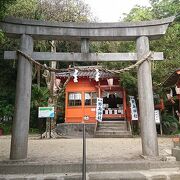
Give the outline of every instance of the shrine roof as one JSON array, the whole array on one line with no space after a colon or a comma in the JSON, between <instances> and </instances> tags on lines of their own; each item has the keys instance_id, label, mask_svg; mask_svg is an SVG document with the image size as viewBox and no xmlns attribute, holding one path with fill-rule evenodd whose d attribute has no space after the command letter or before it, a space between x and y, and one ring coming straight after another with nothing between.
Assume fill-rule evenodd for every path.
<instances>
[{"instance_id":1,"label":"shrine roof","mask_svg":"<svg viewBox=\"0 0 180 180\"><path fill-rule=\"evenodd\" d=\"M86 77L91 78L89 79L95 78L96 74L97 74L96 69L98 69L99 75L101 79L107 78L118 77L116 74L102 70L100 66L96 67L97 66L84 66L80 67L76 67L67 69L68 70L63 72L57 73L56 72L56 77L63 78L63 77L65 78L71 76L72 78L76 68L77 71L78 69L77 76L80 77Z\"/></svg>"},{"instance_id":2,"label":"shrine roof","mask_svg":"<svg viewBox=\"0 0 180 180\"><path fill-rule=\"evenodd\" d=\"M163 82L163 86L168 87L172 86L176 84L180 78L180 68L177 69Z\"/></svg>"}]
</instances>

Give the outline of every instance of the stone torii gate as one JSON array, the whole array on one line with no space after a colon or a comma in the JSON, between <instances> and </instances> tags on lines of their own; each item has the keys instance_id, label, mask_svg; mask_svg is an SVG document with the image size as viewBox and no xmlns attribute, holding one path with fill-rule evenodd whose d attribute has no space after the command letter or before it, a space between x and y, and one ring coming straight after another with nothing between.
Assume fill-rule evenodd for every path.
<instances>
[{"instance_id":1,"label":"stone torii gate","mask_svg":"<svg viewBox=\"0 0 180 180\"><path fill-rule=\"evenodd\" d=\"M168 26L174 19L174 17L165 18L165 19L132 23L121 22L117 23L58 23L33 20L27 20L10 18L0 22L0 28L6 33L8 37L17 38L21 38L20 50L32 57L34 59L39 61L43 60L44 61L136 61L143 58L149 51L149 40L153 40L158 39L165 34ZM6 51L4 55L4 59L18 59L18 68L16 90L16 95L15 110L12 133L10 159L13 160L27 159L29 121L30 109L32 74L32 64L21 55L16 53L15 51ZM154 118L154 107L152 86L151 67L151 63L148 61L144 61L138 68L138 90L140 113L141 128L142 150L143 155L148 156L158 156L158 147L156 130ZM33 39L44 40L73 40L81 41L81 53L39 52L33 52ZM89 53L89 41L136 41L136 47L137 53ZM152 60L163 60L163 52L156 52L152 54Z\"/></svg>"}]
</instances>

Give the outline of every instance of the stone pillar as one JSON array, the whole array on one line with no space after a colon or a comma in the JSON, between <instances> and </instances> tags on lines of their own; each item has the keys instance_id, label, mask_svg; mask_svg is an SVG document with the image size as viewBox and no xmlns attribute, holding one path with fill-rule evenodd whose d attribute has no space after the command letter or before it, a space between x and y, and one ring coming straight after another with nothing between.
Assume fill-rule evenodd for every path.
<instances>
[{"instance_id":1,"label":"stone pillar","mask_svg":"<svg viewBox=\"0 0 180 180\"><path fill-rule=\"evenodd\" d=\"M84 38L82 38L81 41L81 52L84 53L89 53L89 40Z\"/></svg>"},{"instance_id":2,"label":"stone pillar","mask_svg":"<svg viewBox=\"0 0 180 180\"><path fill-rule=\"evenodd\" d=\"M32 78L32 64L26 59L21 55L20 54L18 60L17 75L16 92L15 111L13 124L12 131L11 145L10 158L12 160L20 160L25 159L27 158L28 140L29 123L30 111L31 92ZM21 37L21 41L20 48L21 50L29 55L33 52L33 40L31 36L23 34Z\"/></svg>"},{"instance_id":3,"label":"stone pillar","mask_svg":"<svg viewBox=\"0 0 180 180\"><path fill-rule=\"evenodd\" d=\"M138 89L139 103L140 117L141 131L142 147L142 151L143 155L148 156L158 156L158 146L156 128L154 117L154 105L153 96L152 83L151 68L151 64L149 61L145 61L139 66L138 71ZM149 41L148 37L143 36L138 38L137 37L136 43L137 53L138 59L140 59L146 54L149 52Z\"/></svg>"}]
</instances>

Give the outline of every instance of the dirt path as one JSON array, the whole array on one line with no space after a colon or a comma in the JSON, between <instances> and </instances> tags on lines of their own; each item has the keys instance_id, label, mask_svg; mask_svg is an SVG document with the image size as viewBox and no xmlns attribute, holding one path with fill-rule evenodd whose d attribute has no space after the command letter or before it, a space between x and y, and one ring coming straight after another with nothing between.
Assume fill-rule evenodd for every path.
<instances>
[{"instance_id":1,"label":"dirt path","mask_svg":"<svg viewBox=\"0 0 180 180\"><path fill-rule=\"evenodd\" d=\"M64 162L80 162L82 159L82 139L39 139L39 136L29 136L28 151L28 161L33 162L51 163ZM87 162L111 161L115 162L118 161L137 160L141 160L141 138L115 138L111 139L107 138L106 139L98 138L88 138L87 141ZM10 149L10 136L0 136L0 161L9 159ZM166 156L171 154L171 149L173 145L172 142L172 138L158 138L159 147L159 151L161 156Z\"/></svg>"}]
</instances>

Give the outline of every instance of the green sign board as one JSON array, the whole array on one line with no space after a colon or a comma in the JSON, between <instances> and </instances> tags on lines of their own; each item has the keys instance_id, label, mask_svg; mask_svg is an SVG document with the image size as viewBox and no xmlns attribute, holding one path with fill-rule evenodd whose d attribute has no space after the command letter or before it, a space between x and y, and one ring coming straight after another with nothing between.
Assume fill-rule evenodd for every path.
<instances>
[{"instance_id":1,"label":"green sign board","mask_svg":"<svg viewBox=\"0 0 180 180\"><path fill-rule=\"evenodd\" d=\"M54 118L54 107L39 107L38 110L38 117L41 118Z\"/></svg>"}]
</instances>

